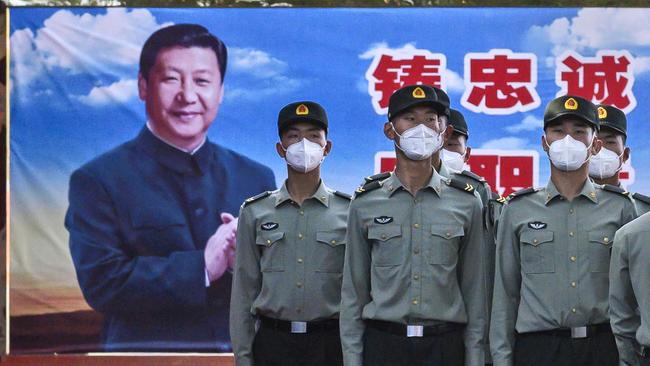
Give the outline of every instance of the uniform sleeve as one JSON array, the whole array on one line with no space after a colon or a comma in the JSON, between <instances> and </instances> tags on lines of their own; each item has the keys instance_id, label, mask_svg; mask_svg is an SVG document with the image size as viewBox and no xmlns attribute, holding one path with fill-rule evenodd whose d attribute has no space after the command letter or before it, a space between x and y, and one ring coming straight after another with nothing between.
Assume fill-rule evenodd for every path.
<instances>
[{"instance_id":1,"label":"uniform sleeve","mask_svg":"<svg viewBox=\"0 0 650 366\"><path fill-rule=\"evenodd\" d=\"M628 237L620 229L615 235L612 252L609 277L610 283L609 304L610 320L619 353L619 357L622 364L627 365L637 365L638 361L633 345L636 331L640 325L640 318L636 311L638 305L635 297L630 278Z\"/></svg>"},{"instance_id":2,"label":"uniform sleeve","mask_svg":"<svg viewBox=\"0 0 650 366\"><path fill-rule=\"evenodd\" d=\"M232 291L230 309L230 331L233 350L237 366L253 366L252 346L255 334L255 318L251 311L253 302L260 292L262 280L260 268L260 259L261 255L255 244L255 223L250 211L243 207L240 212L237 234L236 261L233 276Z\"/></svg>"},{"instance_id":3,"label":"uniform sleeve","mask_svg":"<svg viewBox=\"0 0 650 366\"><path fill-rule=\"evenodd\" d=\"M468 321L464 334L465 352L465 365L484 365L484 342L486 314L485 301L486 292L485 287L484 256L484 240L482 206L480 199L475 197L471 219L466 228L466 233L463 239L463 246L461 250L459 267L460 271L459 282L460 288L467 313Z\"/></svg>"},{"instance_id":4,"label":"uniform sleeve","mask_svg":"<svg viewBox=\"0 0 650 366\"><path fill-rule=\"evenodd\" d=\"M71 176L69 188L69 206L64 223L70 234L69 245L79 284L85 298L89 305L100 312L108 314L153 314L157 313L172 314L178 311L206 311L208 304L207 290L204 283L204 271L205 265L203 251L195 250L173 252L168 257L149 255L134 255L131 249L126 247L114 204L106 189L94 175L84 170L77 170Z\"/></svg>"},{"instance_id":5,"label":"uniform sleeve","mask_svg":"<svg viewBox=\"0 0 650 366\"><path fill-rule=\"evenodd\" d=\"M495 260L496 264L494 289L490 331L490 346L494 366L513 366L513 353L515 338L515 327L520 296L520 288L521 280L519 243L513 225L513 207L506 203L503 207L499 222Z\"/></svg>"},{"instance_id":6,"label":"uniform sleeve","mask_svg":"<svg viewBox=\"0 0 650 366\"><path fill-rule=\"evenodd\" d=\"M370 292L370 253L371 243L367 242L364 234L363 223L359 216L356 206L357 201L352 200L348 217L347 244L343 274L340 320L341 341L345 366L361 366L363 358L363 337L365 329L362 313L364 306L371 301Z\"/></svg>"}]
</instances>

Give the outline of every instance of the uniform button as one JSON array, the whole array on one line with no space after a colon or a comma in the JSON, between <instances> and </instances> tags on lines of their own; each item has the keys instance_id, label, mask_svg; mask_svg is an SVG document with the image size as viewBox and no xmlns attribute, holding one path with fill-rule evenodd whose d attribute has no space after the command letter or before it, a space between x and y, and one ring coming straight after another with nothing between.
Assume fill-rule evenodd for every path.
<instances>
[{"instance_id":1,"label":"uniform button","mask_svg":"<svg viewBox=\"0 0 650 366\"><path fill-rule=\"evenodd\" d=\"M271 240L267 240L266 242L267 244L271 244Z\"/></svg>"},{"instance_id":2,"label":"uniform button","mask_svg":"<svg viewBox=\"0 0 650 366\"><path fill-rule=\"evenodd\" d=\"M538 243L538 240L537 239L533 239L533 243L536 244Z\"/></svg>"},{"instance_id":3,"label":"uniform button","mask_svg":"<svg viewBox=\"0 0 650 366\"><path fill-rule=\"evenodd\" d=\"M418 300L417 299L413 299L412 303L414 304L412 305L417 305L418 304Z\"/></svg>"},{"instance_id":4,"label":"uniform button","mask_svg":"<svg viewBox=\"0 0 650 366\"><path fill-rule=\"evenodd\" d=\"M417 229L418 228L421 226L417 223L416 223L412 226Z\"/></svg>"},{"instance_id":5,"label":"uniform button","mask_svg":"<svg viewBox=\"0 0 650 366\"><path fill-rule=\"evenodd\" d=\"M608 237L604 237L603 240L606 244L607 243L609 242L609 238Z\"/></svg>"},{"instance_id":6,"label":"uniform button","mask_svg":"<svg viewBox=\"0 0 650 366\"><path fill-rule=\"evenodd\" d=\"M336 240L331 240L331 244L336 244Z\"/></svg>"},{"instance_id":7,"label":"uniform button","mask_svg":"<svg viewBox=\"0 0 650 366\"><path fill-rule=\"evenodd\" d=\"M302 258L298 258L297 261L299 263L303 263L303 259Z\"/></svg>"},{"instance_id":8,"label":"uniform button","mask_svg":"<svg viewBox=\"0 0 650 366\"><path fill-rule=\"evenodd\" d=\"M574 236L574 232L570 231L572 232L569 232L569 236L572 237Z\"/></svg>"},{"instance_id":9,"label":"uniform button","mask_svg":"<svg viewBox=\"0 0 650 366\"><path fill-rule=\"evenodd\" d=\"M386 234L382 234L381 237L382 239L386 239L387 238Z\"/></svg>"},{"instance_id":10,"label":"uniform button","mask_svg":"<svg viewBox=\"0 0 650 366\"><path fill-rule=\"evenodd\" d=\"M571 262L576 262L577 258L576 256L571 256L570 259Z\"/></svg>"},{"instance_id":11,"label":"uniform button","mask_svg":"<svg viewBox=\"0 0 650 366\"><path fill-rule=\"evenodd\" d=\"M451 235L450 231L449 233L448 231L445 235L446 237L450 237Z\"/></svg>"},{"instance_id":12,"label":"uniform button","mask_svg":"<svg viewBox=\"0 0 650 366\"><path fill-rule=\"evenodd\" d=\"M296 285L299 289L300 288L302 287L302 283L301 282L297 282Z\"/></svg>"},{"instance_id":13,"label":"uniform button","mask_svg":"<svg viewBox=\"0 0 650 366\"><path fill-rule=\"evenodd\" d=\"M419 248L415 248L413 252L415 253L413 254L417 254L415 255L419 254L420 250L419 252Z\"/></svg>"},{"instance_id":14,"label":"uniform button","mask_svg":"<svg viewBox=\"0 0 650 366\"><path fill-rule=\"evenodd\" d=\"M197 216L201 216L206 211L202 208L197 208L195 211L195 215Z\"/></svg>"},{"instance_id":15,"label":"uniform button","mask_svg":"<svg viewBox=\"0 0 650 366\"><path fill-rule=\"evenodd\" d=\"M572 214L574 213L574 209L570 209L569 211L571 215Z\"/></svg>"},{"instance_id":16,"label":"uniform button","mask_svg":"<svg viewBox=\"0 0 650 366\"><path fill-rule=\"evenodd\" d=\"M303 234L301 233L299 233L298 236L299 239L303 239Z\"/></svg>"},{"instance_id":17,"label":"uniform button","mask_svg":"<svg viewBox=\"0 0 650 366\"><path fill-rule=\"evenodd\" d=\"M577 309L576 308L572 308L571 311L573 313L577 313Z\"/></svg>"},{"instance_id":18,"label":"uniform button","mask_svg":"<svg viewBox=\"0 0 650 366\"><path fill-rule=\"evenodd\" d=\"M415 279L413 280L419 280L419 275L415 274L413 278Z\"/></svg>"},{"instance_id":19,"label":"uniform button","mask_svg":"<svg viewBox=\"0 0 650 366\"><path fill-rule=\"evenodd\" d=\"M571 287L574 287L574 289L577 285L577 283L575 282L571 282Z\"/></svg>"},{"instance_id":20,"label":"uniform button","mask_svg":"<svg viewBox=\"0 0 650 366\"><path fill-rule=\"evenodd\" d=\"M302 210L300 210L299 213L300 215L304 215L304 211Z\"/></svg>"},{"instance_id":21,"label":"uniform button","mask_svg":"<svg viewBox=\"0 0 650 366\"><path fill-rule=\"evenodd\" d=\"M414 198L414 202L416 203L419 203L420 201L420 200L416 198L415 200Z\"/></svg>"}]
</instances>

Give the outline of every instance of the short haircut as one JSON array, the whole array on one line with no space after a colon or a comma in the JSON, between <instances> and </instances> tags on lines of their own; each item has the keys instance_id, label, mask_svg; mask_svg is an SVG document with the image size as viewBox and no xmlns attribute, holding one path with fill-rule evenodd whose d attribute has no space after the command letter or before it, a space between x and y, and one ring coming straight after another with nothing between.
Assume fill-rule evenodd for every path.
<instances>
[{"instance_id":1,"label":"short haircut","mask_svg":"<svg viewBox=\"0 0 650 366\"><path fill-rule=\"evenodd\" d=\"M141 74L144 79L148 80L149 73L155 62L160 51L165 48L178 47L188 48L193 47L208 48L213 50L217 58L221 75L221 83L223 83L225 77L227 61L227 49L224 43L218 38L210 33L205 27L195 24L178 24L156 30L146 41L141 52L139 65Z\"/></svg>"}]
</instances>

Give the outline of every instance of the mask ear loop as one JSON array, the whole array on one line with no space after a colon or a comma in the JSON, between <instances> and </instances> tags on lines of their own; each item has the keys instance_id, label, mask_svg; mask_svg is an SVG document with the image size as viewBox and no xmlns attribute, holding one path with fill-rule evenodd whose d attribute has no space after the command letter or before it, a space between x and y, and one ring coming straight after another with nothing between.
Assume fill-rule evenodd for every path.
<instances>
[{"instance_id":1,"label":"mask ear loop","mask_svg":"<svg viewBox=\"0 0 650 366\"><path fill-rule=\"evenodd\" d=\"M392 129L399 138L400 136L400 143L402 137L396 130L392 121L390 123ZM403 152L405 152L403 148L395 141L394 144L397 148Z\"/></svg>"}]
</instances>

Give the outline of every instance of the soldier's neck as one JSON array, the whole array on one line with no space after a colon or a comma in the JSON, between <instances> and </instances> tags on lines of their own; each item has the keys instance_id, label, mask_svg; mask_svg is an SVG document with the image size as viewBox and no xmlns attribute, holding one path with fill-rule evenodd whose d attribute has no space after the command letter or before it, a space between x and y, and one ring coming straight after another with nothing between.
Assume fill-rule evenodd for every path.
<instances>
[{"instance_id":1,"label":"soldier's neck","mask_svg":"<svg viewBox=\"0 0 650 366\"><path fill-rule=\"evenodd\" d=\"M439 151L432 155L431 160L432 165L434 169L438 172L440 172L442 160L440 158L440 151Z\"/></svg>"},{"instance_id":2,"label":"soldier's neck","mask_svg":"<svg viewBox=\"0 0 650 366\"><path fill-rule=\"evenodd\" d=\"M560 170L551 165L551 180L560 194L569 201L571 201L580 194L588 177L588 165L584 164L582 167L574 171L570 171L568 172Z\"/></svg>"},{"instance_id":3,"label":"soldier's neck","mask_svg":"<svg viewBox=\"0 0 650 366\"><path fill-rule=\"evenodd\" d=\"M317 190L321 181L320 172L320 166L309 172L305 173L298 172L289 167L288 168L288 176L286 184L287 189L293 201L301 205L305 199L312 197Z\"/></svg>"},{"instance_id":4,"label":"soldier's neck","mask_svg":"<svg viewBox=\"0 0 650 366\"><path fill-rule=\"evenodd\" d=\"M418 161L408 159L403 156L398 158L395 173L404 187L414 196L416 195L418 190L428 184L433 172L431 159L426 159Z\"/></svg>"},{"instance_id":5,"label":"soldier's neck","mask_svg":"<svg viewBox=\"0 0 650 366\"><path fill-rule=\"evenodd\" d=\"M620 185L620 180L618 174L619 173L615 173L612 177L603 179L594 179L594 180L597 184L604 185L606 184L615 186L619 187Z\"/></svg>"}]
</instances>

